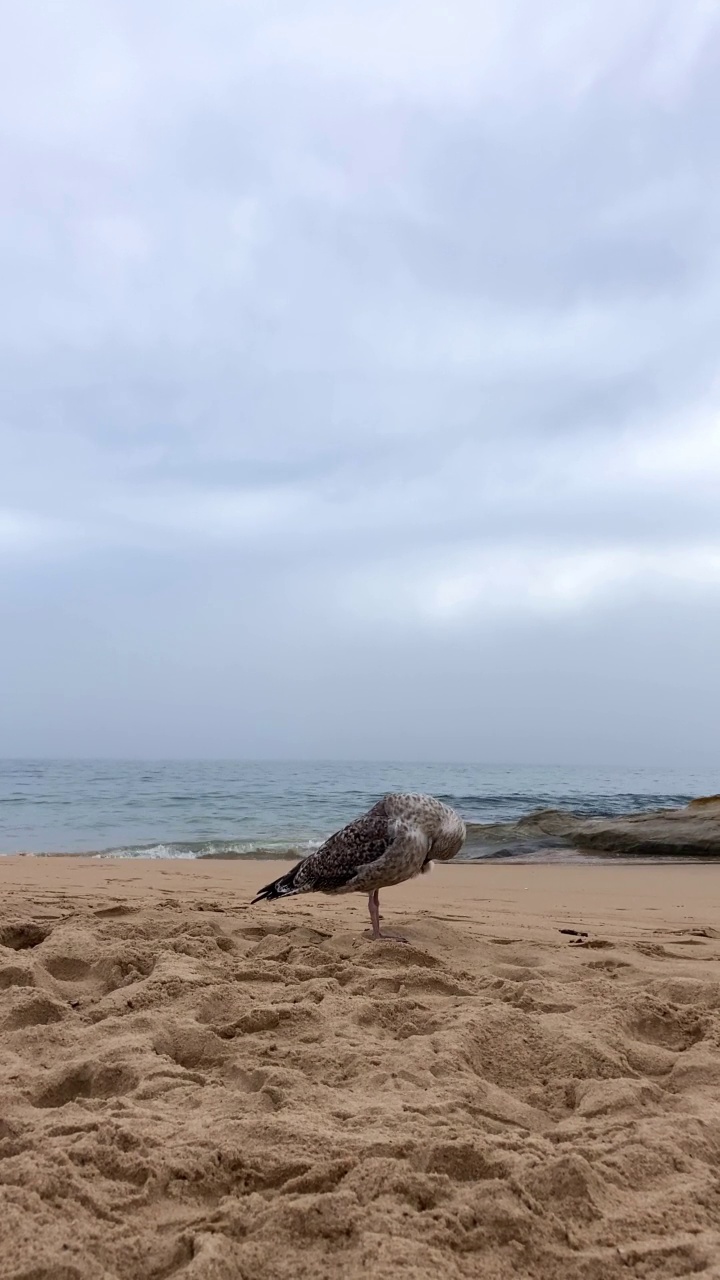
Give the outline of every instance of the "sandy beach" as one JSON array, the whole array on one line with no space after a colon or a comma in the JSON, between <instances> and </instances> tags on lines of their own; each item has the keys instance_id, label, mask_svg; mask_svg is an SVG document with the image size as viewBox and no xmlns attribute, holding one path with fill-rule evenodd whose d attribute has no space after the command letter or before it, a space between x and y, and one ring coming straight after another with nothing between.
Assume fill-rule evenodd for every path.
<instances>
[{"instance_id":1,"label":"sandy beach","mask_svg":"<svg viewBox=\"0 0 720 1280\"><path fill-rule=\"evenodd\" d=\"M249 906L251 893L287 863L2 858L0 932L0 1276L5 1280L289 1279L511 1277L611 1280L615 1277L720 1276L720 907L715 866L449 866L380 896L386 925L406 933L410 944L369 943L364 899L304 897L274 906Z\"/></svg>"}]
</instances>

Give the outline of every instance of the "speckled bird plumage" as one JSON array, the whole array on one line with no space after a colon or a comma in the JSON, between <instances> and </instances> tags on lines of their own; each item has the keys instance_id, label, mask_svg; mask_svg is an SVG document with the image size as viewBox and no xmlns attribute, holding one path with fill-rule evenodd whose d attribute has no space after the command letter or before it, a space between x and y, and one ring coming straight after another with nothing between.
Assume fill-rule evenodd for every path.
<instances>
[{"instance_id":1,"label":"speckled bird plumage","mask_svg":"<svg viewBox=\"0 0 720 1280\"><path fill-rule=\"evenodd\" d=\"M381 888L401 883L428 869L432 859L448 860L458 853L465 839L465 825L456 812L432 796L408 794L389 794L366 813L329 838L322 847L302 860L285 875L261 889L254 901L267 900L309 892L340 894L352 892L375 893Z\"/></svg>"}]
</instances>

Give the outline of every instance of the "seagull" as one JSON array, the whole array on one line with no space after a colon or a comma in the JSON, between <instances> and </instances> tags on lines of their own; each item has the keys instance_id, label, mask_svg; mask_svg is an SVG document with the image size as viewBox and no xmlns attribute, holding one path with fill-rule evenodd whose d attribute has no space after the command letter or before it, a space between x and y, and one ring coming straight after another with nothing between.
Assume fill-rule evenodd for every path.
<instances>
[{"instance_id":1,"label":"seagull","mask_svg":"<svg viewBox=\"0 0 720 1280\"><path fill-rule=\"evenodd\" d=\"M312 892L343 894L353 892L367 893L373 939L392 938L398 942L406 939L380 931L379 889L395 885L431 870L433 859L450 860L459 852L466 838L465 824L455 811L434 797L426 795L398 793L386 795L367 812L333 835L317 850L303 859L286 874L262 888L252 903Z\"/></svg>"}]
</instances>

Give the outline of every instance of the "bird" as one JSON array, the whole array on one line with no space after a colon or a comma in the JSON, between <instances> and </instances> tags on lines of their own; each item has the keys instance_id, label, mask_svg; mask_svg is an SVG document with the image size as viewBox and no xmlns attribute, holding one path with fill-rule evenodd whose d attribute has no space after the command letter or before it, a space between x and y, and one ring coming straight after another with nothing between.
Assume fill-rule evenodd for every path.
<instances>
[{"instance_id":1,"label":"bird","mask_svg":"<svg viewBox=\"0 0 720 1280\"><path fill-rule=\"evenodd\" d=\"M385 796L364 814L334 834L318 849L301 860L287 873L259 890L252 904L316 891L327 894L367 893L373 940L388 938L402 942L408 940L380 930L379 889L406 881L432 869L432 859L448 861L459 852L466 838L466 824L452 808L429 794L392 793Z\"/></svg>"}]
</instances>

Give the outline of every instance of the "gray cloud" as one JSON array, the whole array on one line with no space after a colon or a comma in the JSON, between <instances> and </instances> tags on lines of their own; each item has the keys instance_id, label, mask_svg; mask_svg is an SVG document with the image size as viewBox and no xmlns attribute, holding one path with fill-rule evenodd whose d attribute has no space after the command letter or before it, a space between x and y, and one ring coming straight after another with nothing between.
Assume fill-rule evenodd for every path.
<instances>
[{"instance_id":1,"label":"gray cloud","mask_svg":"<svg viewBox=\"0 0 720 1280\"><path fill-rule=\"evenodd\" d=\"M10 684L0 730L3 753L410 755L558 760L618 753L636 760L712 760L720 689L713 650L720 604L720 434L717 347L720 295L717 60L720 20L707 4L631 3L412 3L121 4L110 0L61 12L49 2L11 15L0 78L1 158L10 193L0 238L5 304L0 322L0 632ZM415 706L418 682L431 684L422 711Z\"/></svg>"}]
</instances>

